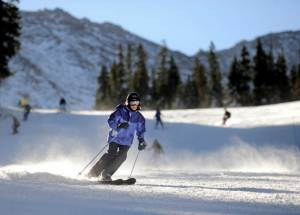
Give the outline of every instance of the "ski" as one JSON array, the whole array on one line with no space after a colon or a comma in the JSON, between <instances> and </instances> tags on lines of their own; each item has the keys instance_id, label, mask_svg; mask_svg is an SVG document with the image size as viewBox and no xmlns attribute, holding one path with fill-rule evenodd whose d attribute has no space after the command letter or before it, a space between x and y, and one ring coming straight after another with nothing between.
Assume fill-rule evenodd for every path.
<instances>
[{"instance_id":1,"label":"ski","mask_svg":"<svg viewBox=\"0 0 300 215\"><path fill-rule=\"evenodd\" d=\"M132 185L136 183L136 179L134 178L131 178L127 179L118 179L110 181L98 181L99 184L116 185Z\"/></svg>"}]
</instances>

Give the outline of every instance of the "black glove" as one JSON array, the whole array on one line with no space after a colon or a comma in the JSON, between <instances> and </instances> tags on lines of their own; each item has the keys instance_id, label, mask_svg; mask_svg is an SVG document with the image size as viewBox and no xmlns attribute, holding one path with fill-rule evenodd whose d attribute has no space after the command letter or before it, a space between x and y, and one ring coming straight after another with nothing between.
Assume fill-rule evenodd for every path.
<instances>
[{"instance_id":1,"label":"black glove","mask_svg":"<svg viewBox=\"0 0 300 215\"><path fill-rule=\"evenodd\" d=\"M138 151L139 149L140 151L145 149L147 145L145 141L143 140L141 141L139 141L138 147Z\"/></svg>"},{"instance_id":2,"label":"black glove","mask_svg":"<svg viewBox=\"0 0 300 215\"><path fill-rule=\"evenodd\" d=\"M129 125L128 122L123 122L119 124L118 127L119 128L127 129Z\"/></svg>"}]
</instances>

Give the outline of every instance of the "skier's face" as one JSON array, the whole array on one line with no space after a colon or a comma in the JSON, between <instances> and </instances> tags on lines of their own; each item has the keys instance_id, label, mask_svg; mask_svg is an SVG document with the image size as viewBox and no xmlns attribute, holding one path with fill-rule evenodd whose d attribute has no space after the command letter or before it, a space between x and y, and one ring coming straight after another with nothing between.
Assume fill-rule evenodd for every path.
<instances>
[{"instance_id":1,"label":"skier's face","mask_svg":"<svg viewBox=\"0 0 300 215\"><path fill-rule=\"evenodd\" d=\"M130 102L130 108L134 111L136 111L138 107L139 103L139 101L132 101L134 102Z\"/></svg>"}]
</instances>

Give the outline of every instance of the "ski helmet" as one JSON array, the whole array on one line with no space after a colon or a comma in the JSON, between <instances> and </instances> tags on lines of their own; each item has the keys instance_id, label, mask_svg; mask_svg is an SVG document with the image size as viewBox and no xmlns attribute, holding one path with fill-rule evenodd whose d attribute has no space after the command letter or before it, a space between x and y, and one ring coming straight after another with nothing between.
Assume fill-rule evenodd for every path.
<instances>
[{"instance_id":1,"label":"ski helmet","mask_svg":"<svg viewBox=\"0 0 300 215\"><path fill-rule=\"evenodd\" d=\"M131 109L130 104L130 102L137 101L141 102L140 101L140 97L139 96L136 92L132 92L130 93L129 93L126 99L126 102L125 102L128 108ZM140 104L139 103L137 110L140 110L141 106L140 108Z\"/></svg>"}]
</instances>

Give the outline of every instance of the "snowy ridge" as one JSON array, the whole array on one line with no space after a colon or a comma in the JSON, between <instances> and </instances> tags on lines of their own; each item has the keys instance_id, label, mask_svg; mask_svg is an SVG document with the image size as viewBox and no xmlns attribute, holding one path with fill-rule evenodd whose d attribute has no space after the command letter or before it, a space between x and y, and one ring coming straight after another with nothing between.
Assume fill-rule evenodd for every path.
<instances>
[{"instance_id":1,"label":"snowy ridge","mask_svg":"<svg viewBox=\"0 0 300 215\"><path fill-rule=\"evenodd\" d=\"M23 95L29 95L32 105L41 108L56 108L60 97L64 96L70 106L75 109L91 109L94 107L97 84L97 79L102 65L110 66L116 59L118 45L122 43L124 51L127 49L126 44L143 44L147 52L149 60L149 66L154 66L160 46L135 35L125 30L118 26L108 23L98 24L85 19L77 19L61 9L54 10L46 10L35 12L22 12L22 22L21 49L18 55L11 61L10 66L12 70L16 72L15 76L4 82L0 89L1 96L0 101L1 105L16 105L19 99ZM190 58L178 52L174 52L175 57L180 63L183 73L187 73L191 68Z\"/></svg>"},{"instance_id":2,"label":"snowy ridge","mask_svg":"<svg viewBox=\"0 0 300 215\"><path fill-rule=\"evenodd\" d=\"M101 65L105 64L109 67L116 59L116 51L118 44L135 44L142 43L147 53L149 71L157 65L157 55L161 46L127 31L121 27L110 23L94 23L87 19L78 19L60 9L53 10L45 10L34 12L22 12L22 21L21 50L10 63L10 68L16 74L2 83L0 87L0 104L6 106L10 105L15 106L22 95L29 95L31 104L35 107L40 108L57 108L60 97L65 97L69 105L73 109L84 109L89 110L93 109L95 102L95 97L97 86L97 78L100 72ZM271 46L275 57L284 50L288 65L298 64L298 52L300 45L300 31L294 31L267 35L262 37L263 46L268 52ZM230 49L217 52L219 58L221 70L226 74L234 56L239 56L242 45L246 45L252 57L255 52L255 40L252 41L243 41ZM188 56L177 51L169 50L173 54L180 70L183 81L193 68L193 56ZM202 62L207 66L206 52L202 51L200 53ZM125 51L127 47L123 47Z\"/></svg>"}]
</instances>

